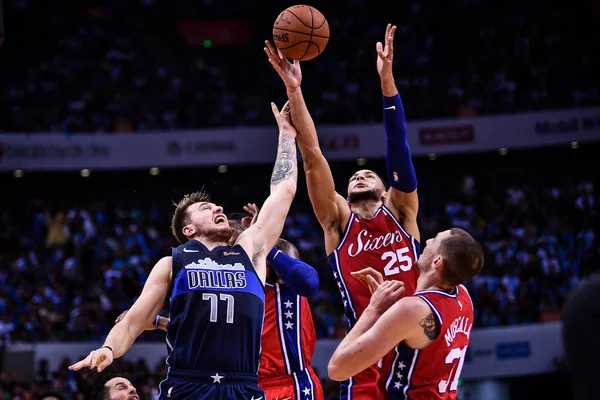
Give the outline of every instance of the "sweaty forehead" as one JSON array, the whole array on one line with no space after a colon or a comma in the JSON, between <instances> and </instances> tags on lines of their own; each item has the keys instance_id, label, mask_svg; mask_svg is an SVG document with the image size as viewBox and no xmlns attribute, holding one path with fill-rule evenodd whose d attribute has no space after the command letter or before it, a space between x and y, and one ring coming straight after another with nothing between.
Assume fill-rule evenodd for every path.
<instances>
[{"instance_id":1,"label":"sweaty forehead","mask_svg":"<svg viewBox=\"0 0 600 400\"><path fill-rule=\"evenodd\" d=\"M111 388L115 387L120 384L129 385L131 385L130 381L128 379L121 377L115 377L117 378L110 379L110 380L106 382L105 386Z\"/></svg>"},{"instance_id":2,"label":"sweaty forehead","mask_svg":"<svg viewBox=\"0 0 600 400\"><path fill-rule=\"evenodd\" d=\"M213 205L215 204L208 202L197 202L199 203L195 203L190 207L190 211L195 211L200 210L201 207L205 205L215 206Z\"/></svg>"},{"instance_id":3,"label":"sweaty forehead","mask_svg":"<svg viewBox=\"0 0 600 400\"><path fill-rule=\"evenodd\" d=\"M358 171L352 175L351 179L357 176L362 175L376 175L374 171L366 169L364 169Z\"/></svg>"}]
</instances>

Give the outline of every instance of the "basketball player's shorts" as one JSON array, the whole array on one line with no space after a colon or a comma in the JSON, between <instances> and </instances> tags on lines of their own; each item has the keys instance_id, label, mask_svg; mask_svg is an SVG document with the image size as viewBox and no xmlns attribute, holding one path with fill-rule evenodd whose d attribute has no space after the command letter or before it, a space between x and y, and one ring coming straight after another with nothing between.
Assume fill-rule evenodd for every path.
<instances>
[{"instance_id":1,"label":"basketball player's shorts","mask_svg":"<svg viewBox=\"0 0 600 400\"><path fill-rule=\"evenodd\" d=\"M385 394L380 390L378 385L379 373L379 368L376 366L371 366L358 374L341 383L340 390L340 400L385 400L386 398Z\"/></svg>"},{"instance_id":2,"label":"basketball player's shorts","mask_svg":"<svg viewBox=\"0 0 600 400\"><path fill-rule=\"evenodd\" d=\"M160 392L158 400L201 400L205 399L216 400L260 400L264 399L264 392L258 385L258 379L256 375L252 374L238 374L218 372L201 372L173 369L169 368L167 375L167 379L161 382L159 388Z\"/></svg>"},{"instance_id":3,"label":"basketball player's shorts","mask_svg":"<svg viewBox=\"0 0 600 400\"><path fill-rule=\"evenodd\" d=\"M324 400L323 390L319 379L312 368L309 367L300 372L282 376L259 380L259 386L264 390L265 396L265 400Z\"/></svg>"}]
</instances>

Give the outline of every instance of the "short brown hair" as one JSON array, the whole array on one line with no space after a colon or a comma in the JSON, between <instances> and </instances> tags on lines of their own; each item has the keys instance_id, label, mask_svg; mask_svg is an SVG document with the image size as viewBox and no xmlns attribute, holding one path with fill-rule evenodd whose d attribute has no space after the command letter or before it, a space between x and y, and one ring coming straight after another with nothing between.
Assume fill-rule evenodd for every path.
<instances>
[{"instance_id":1,"label":"short brown hair","mask_svg":"<svg viewBox=\"0 0 600 400\"><path fill-rule=\"evenodd\" d=\"M484 262L484 256L482 246L469 233L459 228L452 228L450 231L450 236L444 239L439 248L439 252L444 261L444 266L442 272L442 278L449 284L453 286L457 286L477 275L482 269Z\"/></svg>"},{"instance_id":2,"label":"short brown hair","mask_svg":"<svg viewBox=\"0 0 600 400\"><path fill-rule=\"evenodd\" d=\"M175 209L172 219L171 227L173 235L177 239L179 243L183 244L187 242L188 238L183 234L182 229L191 222L188 213L188 208L192 205L197 203L210 201L210 196L203 191L190 193L185 195L178 203L174 203Z\"/></svg>"}]
</instances>

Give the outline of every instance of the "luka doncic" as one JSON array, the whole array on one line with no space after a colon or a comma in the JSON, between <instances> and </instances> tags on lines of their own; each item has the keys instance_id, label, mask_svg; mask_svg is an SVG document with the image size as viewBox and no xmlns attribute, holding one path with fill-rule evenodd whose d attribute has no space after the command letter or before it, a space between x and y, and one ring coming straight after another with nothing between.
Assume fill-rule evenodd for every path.
<instances>
[{"instance_id":1,"label":"luka doncic","mask_svg":"<svg viewBox=\"0 0 600 400\"><path fill-rule=\"evenodd\" d=\"M271 193L265 202L254 224L239 236L234 246L228 245L232 231L221 207L212 203L204 193L198 192L186 195L176 208L172 223L173 233L181 244L156 264L146 282L142 293L121 322L115 325L100 348L91 352L85 359L71 366L74 371L89 366L101 371L126 352L159 312L170 292L170 321L167 332L168 372L166 379L160 384L160 399L190 400L203 399L233 399L264 400L264 392L259 388L257 377L264 310L264 284L266 276L266 256L279 238L295 193L297 180L296 133L289 121L289 108L284 107L281 113L271 104L280 129L277 158L271 180Z\"/></svg>"}]
</instances>

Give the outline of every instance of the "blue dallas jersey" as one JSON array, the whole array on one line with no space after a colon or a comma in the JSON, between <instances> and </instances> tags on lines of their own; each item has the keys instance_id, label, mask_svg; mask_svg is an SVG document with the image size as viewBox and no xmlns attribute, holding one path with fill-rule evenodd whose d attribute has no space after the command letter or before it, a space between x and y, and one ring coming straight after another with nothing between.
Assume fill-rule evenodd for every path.
<instances>
[{"instance_id":1,"label":"blue dallas jersey","mask_svg":"<svg viewBox=\"0 0 600 400\"><path fill-rule=\"evenodd\" d=\"M250 259L241 246L220 246L209 251L205 245L195 239L172 250L173 280L170 307L170 321L167 332L167 345L169 352L167 362L170 368L199 372L212 372L246 374L256 375L260 363L261 339L264 316L264 287L258 276Z\"/></svg>"}]
</instances>

